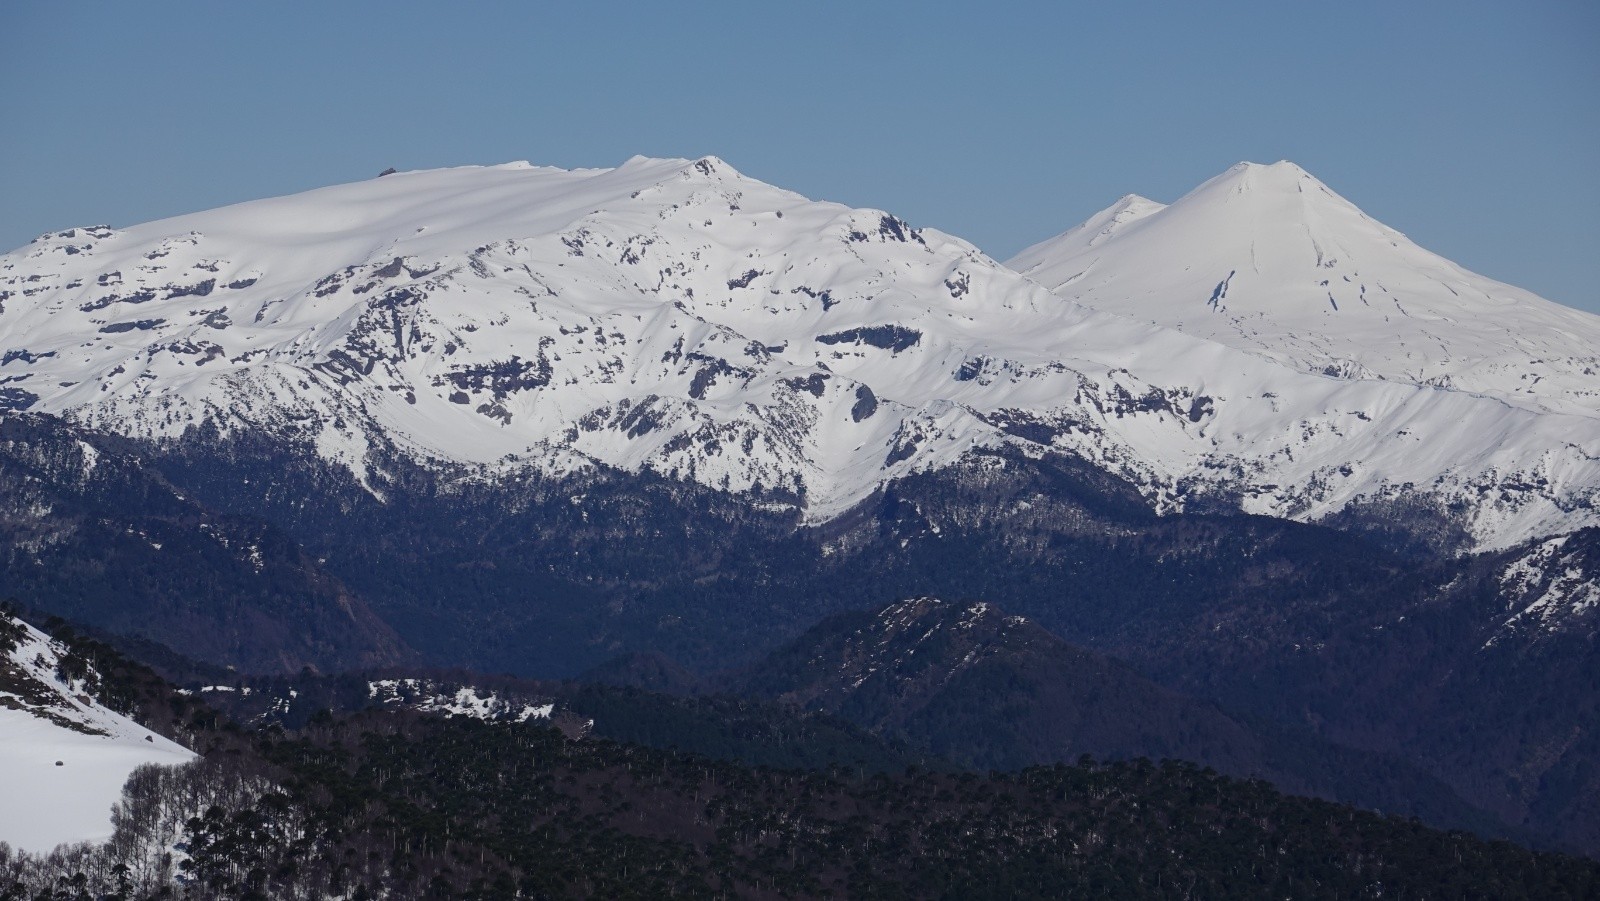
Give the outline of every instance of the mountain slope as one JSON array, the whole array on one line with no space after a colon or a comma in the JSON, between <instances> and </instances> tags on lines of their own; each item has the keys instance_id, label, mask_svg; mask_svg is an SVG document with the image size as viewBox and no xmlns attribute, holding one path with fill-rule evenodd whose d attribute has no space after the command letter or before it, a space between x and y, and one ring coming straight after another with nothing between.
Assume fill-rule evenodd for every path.
<instances>
[{"instance_id":1,"label":"mountain slope","mask_svg":"<svg viewBox=\"0 0 1600 901\"><path fill-rule=\"evenodd\" d=\"M749 670L730 678L734 692L768 697L835 713L883 734L907 738L966 765L987 769L1066 761L1087 753L1100 758L1172 757L1212 764L1251 739L1246 730L1203 703L1192 703L1145 680L1111 659L1070 646L1024 617L1008 615L987 603L956 604L926 597L903 600L871 613L841 614L812 629ZM1246 767L1234 767L1235 775L1251 775Z\"/></svg>"},{"instance_id":2,"label":"mountain slope","mask_svg":"<svg viewBox=\"0 0 1600 901\"><path fill-rule=\"evenodd\" d=\"M987 602L953 603L925 597L897 602L873 613L843 614L829 619L750 668L723 678L717 683L740 694L771 698L840 716L871 731L980 770L1070 762L1085 754L1098 759L1183 759L1235 777L1266 779L1282 790L1420 817L1431 824L1503 835L1505 826L1464 802L1438 780L1394 758L1347 749L1264 722L1250 722L1156 684L1114 659L1071 645L1024 617L1008 615Z\"/></svg>"},{"instance_id":3,"label":"mountain slope","mask_svg":"<svg viewBox=\"0 0 1600 901\"><path fill-rule=\"evenodd\" d=\"M128 442L32 413L0 417L0 577L7 595L26 599L29 605L129 637L152 641L210 661L254 672L404 663L414 656L392 629L283 531L257 518L221 515L159 476Z\"/></svg>"},{"instance_id":4,"label":"mountain slope","mask_svg":"<svg viewBox=\"0 0 1600 901\"><path fill-rule=\"evenodd\" d=\"M1306 371L1353 379L1374 378L1485 394L1527 409L1600 417L1600 317L1554 304L1531 293L1470 272L1415 245L1402 234L1375 221L1293 163L1240 163L1167 207L1129 197L1077 227L1023 251L1007 263L1064 298L1257 353Z\"/></svg>"},{"instance_id":5,"label":"mountain slope","mask_svg":"<svg viewBox=\"0 0 1600 901\"><path fill-rule=\"evenodd\" d=\"M962 242L879 212L813 202L738 174L720 160L635 160L614 169L569 171L518 165L407 173L120 229L98 227L53 233L0 260L0 328L7 337L0 377L6 407L49 412L137 438L173 442L198 431L265 436L343 463L372 485L382 480L385 448L476 480L525 468L553 476L600 466L659 473L797 509L812 523L837 516L887 482L1001 443L1083 458L1133 483L1162 511L1216 503L1308 521L1354 510L1381 520L1397 498L1420 498L1459 521L1469 546L1497 548L1592 521L1600 478L1600 425L1586 417L1540 415L1468 393L1298 373L1251 354L1061 301ZM1135 203L1128 233L1165 214Z\"/></svg>"},{"instance_id":6,"label":"mountain slope","mask_svg":"<svg viewBox=\"0 0 1600 901\"><path fill-rule=\"evenodd\" d=\"M112 710L92 698L100 675L62 644L14 617L0 612L0 799L0 841L19 849L36 852L49 851L60 843L102 840L112 836L111 808L121 798L124 781L135 768L147 764L181 764L195 757L188 749Z\"/></svg>"}]
</instances>

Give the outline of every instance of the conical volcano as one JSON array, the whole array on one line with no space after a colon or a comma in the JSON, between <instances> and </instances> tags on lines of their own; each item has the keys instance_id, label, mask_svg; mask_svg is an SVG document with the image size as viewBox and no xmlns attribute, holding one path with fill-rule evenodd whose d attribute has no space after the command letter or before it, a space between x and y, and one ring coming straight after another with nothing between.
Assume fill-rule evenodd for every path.
<instances>
[{"instance_id":1,"label":"conical volcano","mask_svg":"<svg viewBox=\"0 0 1600 901\"><path fill-rule=\"evenodd\" d=\"M1130 206L1128 197L1077 227L1023 251L1008 264L1062 297L1267 356L1304 370L1346 378L1376 378L1485 394L1531 409L1600 416L1600 319L1463 269L1372 218L1297 165L1284 161L1271 164L1239 163L1165 208L1151 202Z\"/></svg>"}]
</instances>

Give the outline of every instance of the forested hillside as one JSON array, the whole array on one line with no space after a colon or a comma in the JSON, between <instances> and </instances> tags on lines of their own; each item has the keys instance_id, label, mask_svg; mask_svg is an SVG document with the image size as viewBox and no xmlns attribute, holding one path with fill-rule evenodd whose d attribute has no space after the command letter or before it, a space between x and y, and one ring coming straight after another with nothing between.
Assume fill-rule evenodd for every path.
<instances>
[{"instance_id":1,"label":"forested hillside","mask_svg":"<svg viewBox=\"0 0 1600 901\"><path fill-rule=\"evenodd\" d=\"M1600 891L1600 863L1429 829L1415 822L1279 793L1263 782L1234 780L1182 762L1092 762L983 774L936 766L775 768L613 741L537 719L522 722L384 708L314 715L299 728L244 728L152 679L149 670L95 648L110 693L121 693L133 711L168 706L203 758L188 765L137 770L113 816L117 832L108 844L67 847L40 857L0 848L0 899L155 898L652 898L676 896L746 898L1089 898L1161 896L1295 898L1586 898ZM817 730L790 734L787 745L837 741L834 734ZM680 707L703 723L717 715L714 706ZM623 702L609 709L617 720L640 708Z\"/></svg>"}]
</instances>

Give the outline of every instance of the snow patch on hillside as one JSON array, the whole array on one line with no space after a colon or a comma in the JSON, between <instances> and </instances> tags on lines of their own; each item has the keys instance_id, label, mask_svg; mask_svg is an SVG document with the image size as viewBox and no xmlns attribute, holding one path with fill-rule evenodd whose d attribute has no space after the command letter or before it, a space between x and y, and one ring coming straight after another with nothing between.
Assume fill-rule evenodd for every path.
<instances>
[{"instance_id":1,"label":"snow patch on hillside","mask_svg":"<svg viewBox=\"0 0 1600 901\"><path fill-rule=\"evenodd\" d=\"M1531 628L1552 632L1567 626L1575 619L1591 611L1600 610L1600 574L1589 571L1580 555L1569 551L1570 536L1563 536L1537 544L1505 567L1500 576L1500 592L1512 614L1501 626L1501 632Z\"/></svg>"},{"instance_id":2,"label":"snow patch on hillside","mask_svg":"<svg viewBox=\"0 0 1600 901\"><path fill-rule=\"evenodd\" d=\"M83 680L66 679L57 671L66 648L38 630L14 620L8 620L21 628L21 638L0 661L0 814L0 840L30 852L47 852L62 842L103 841L111 836L111 808L120 798L123 785L134 768L146 764L181 764L196 757L192 752L93 701Z\"/></svg>"},{"instance_id":3,"label":"snow patch on hillside","mask_svg":"<svg viewBox=\"0 0 1600 901\"><path fill-rule=\"evenodd\" d=\"M368 699L385 706L396 706L453 717L457 716L489 721L527 722L531 719L550 720L555 710L555 703L524 703L499 697L496 693L471 686L458 686L452 691L430 680L413 678L370 681Z\"/></svg>"}]
</instances>

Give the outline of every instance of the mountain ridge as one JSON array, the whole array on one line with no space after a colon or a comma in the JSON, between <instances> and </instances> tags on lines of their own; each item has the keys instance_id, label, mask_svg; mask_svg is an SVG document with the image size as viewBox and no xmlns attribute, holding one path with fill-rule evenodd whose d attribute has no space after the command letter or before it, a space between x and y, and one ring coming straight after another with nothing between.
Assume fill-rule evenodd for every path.
<instances>
[{"instance_id":1,"label":"mountain ridge","mask_svg":"<svg viewBox=\"0 0 1600 901\"><path fill-rule=\"evenodd\" d=\"M882 212L809 201L706 159L632 160L615 169L563 170L519 164L410 172L136 226L63 230L0 259L0 328L9 337L0 368L0 402L143 439L173 441L201 427L261 432L341 462L372 485L374 448L388 443L421 460L477 469L481 478L525 467L556 475L602 464L633 472L647 470L792 507L814 524L841 514L886 483L1002 444L1082 457L1138 485L1154 508L1171 512L1214 500L1252 512L1315 521L1422 493L1460 511L1467 549L1497 549L1600 518L1600 423L1541 414L1462 391L1297 373L1253 354L1061 301L964 242ZM1131 221L1118 233L1132 236L1172 211L1170 206Z\"/></svg>"}]
</instances>

